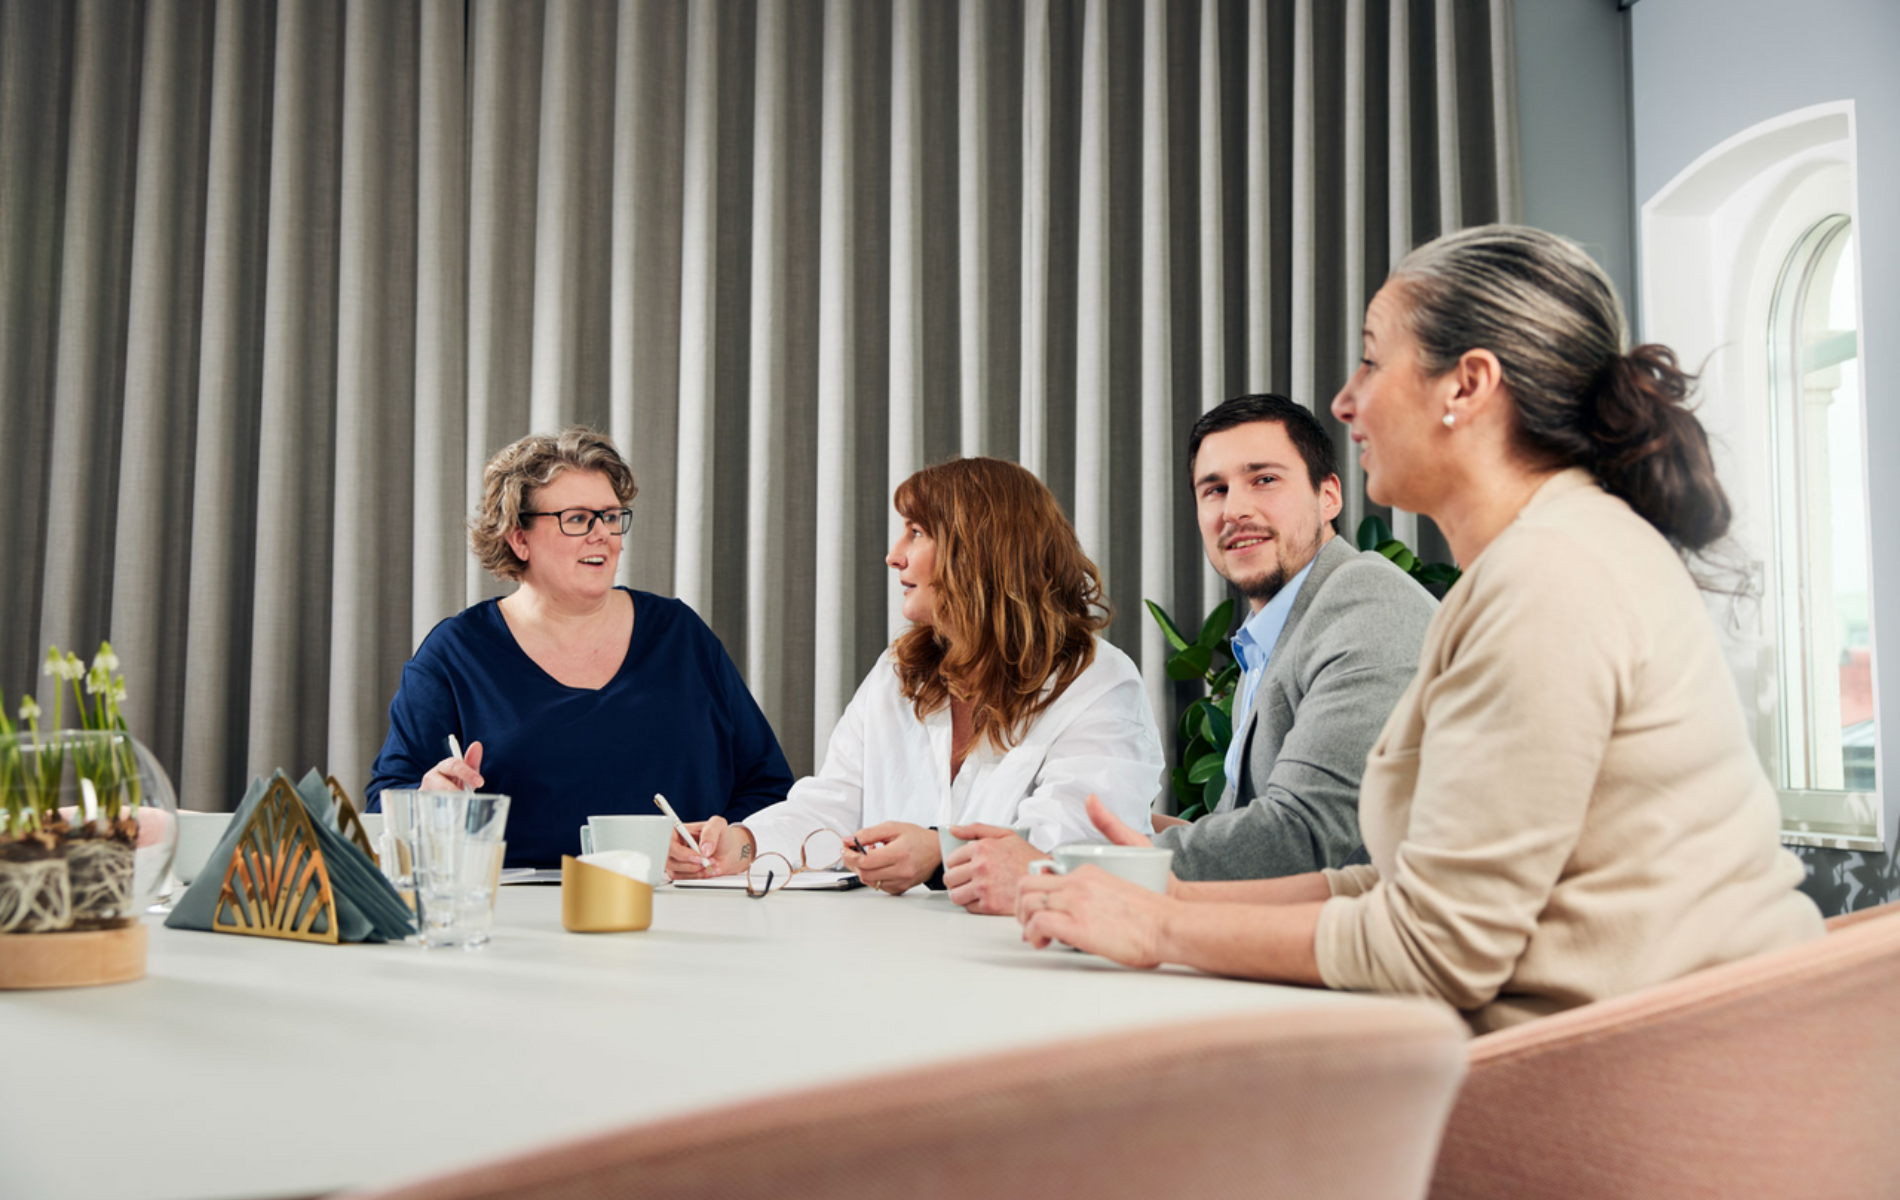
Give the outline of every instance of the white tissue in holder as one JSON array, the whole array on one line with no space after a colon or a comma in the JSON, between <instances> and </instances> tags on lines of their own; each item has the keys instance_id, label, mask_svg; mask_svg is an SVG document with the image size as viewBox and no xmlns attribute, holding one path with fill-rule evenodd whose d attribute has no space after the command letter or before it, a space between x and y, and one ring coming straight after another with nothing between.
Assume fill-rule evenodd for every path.
<instances>
[{"instance_id":1,"label":"white tissue in holder","mask_svg":"<svg viewBox=\"0 0 1900 1200\"><path fill-rule=\"evenodd\" d=\"M578 862L603 869L652 886L654 882L652 878L653 864L651 858L643 852L632 850L607 850L579 856Z\"/></svg>"}]
</instances>

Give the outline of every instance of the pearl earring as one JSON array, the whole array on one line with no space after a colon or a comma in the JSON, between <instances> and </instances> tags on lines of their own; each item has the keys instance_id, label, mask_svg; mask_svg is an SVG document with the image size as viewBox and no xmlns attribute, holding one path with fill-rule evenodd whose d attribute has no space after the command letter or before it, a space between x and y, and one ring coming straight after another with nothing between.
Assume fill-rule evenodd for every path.
<instances>
[{"instance_id":1,"label":"pearl earring","mask_svg":"<svg viewBox=\"0 0 1900 1200\"><path fill-rule=\"evenodd\" d=\"M1449 429L1455 427L1455 416L1452 412L1447 411L1442 420L1443 425Z\"/></svg>"}]
</instances>

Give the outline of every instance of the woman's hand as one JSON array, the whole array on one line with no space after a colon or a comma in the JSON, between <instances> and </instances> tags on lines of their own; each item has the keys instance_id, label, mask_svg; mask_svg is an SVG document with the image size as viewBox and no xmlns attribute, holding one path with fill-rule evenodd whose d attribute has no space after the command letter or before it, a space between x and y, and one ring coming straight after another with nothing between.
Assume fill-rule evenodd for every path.
<instances>
[{"instance_id":1,"label":"woman's hand","mask_svg":"<svg viewBox=\"0 0 1900 1200\"><path fill-rule=\"evenodd\" d=\"M951 827L951 835L969 840L969 844L955 850L945 864L944 884L951 900L974 914L1007 915L1015 913L1018 884L1027 876L1030 862L1049 857L1010 829L992 825L976 823Z\"/></svg>"},{"instance_id":2,"label":"woman's hand","mask_svg":"<svg viewBox=\"0 0 1900 1200\"><path fill-rule=\"evenodd\" d=\"M1055 940L1132 967L1153 968L1164 962L1165 932L1169 910L1176 902L1089 865L1066 875L1034 874L1020 882L1016 914L1023 927L1023 939L1040 950Z\"/></svg>"},{"instance_id":3,"label":"woman's hand","mask_svg":"<svg viewBox=\"0 0 1900 1200\"><path fill-rule=\"evenodd\" d=\"M716 816L704 822L688 823L683 827L693 834L700 847L699 854L689 848L676 827L669 846L665 869L669 879L696 879L742 872L749 866L757 848L753 834L741 825L729 825L723 817Z\"/></svg>"},{"instance_id":4,"label":"woman's hand","mask_svg":"<svg viewBox=\"0 0 1900 1200\"><path fill-rule=\"evenodd\" d=\"M1095 795L1087 796L1086 807L1092 822L1111 844L1127 846L1152 847L1154 843L1150 837L1140 834L1121 820ZM1179 897L1181 881L1170 871L1167 893L1170 897ZM1153 818L1184 824L1172 818Z\"/></svg>"},{"instance_id":5,"label":"woman's hand","mask_svg":"<svg viewBox=\"0 0 1900 1200\"><path fill-rule=\"evenodd\" d=\"M885 822L858 831L846 845L843 862L846 869L854 871L865 884L891 894L899 894L930 879L941 860L940 844L935 831L906 822ZM866 849L861 853L852 847L851 841Z\"/></svg>"},{"instance_id":6,"label":"woman's hand","mask_svg":"<svg viewBox=\"0 0 1900 1200\"><path fill-rule=\"evenodd\" d=\"M478 740L468 744L463 758L448 757L441 761L425 775L419 785L420 791L450 792L473 791L480 789L484 783L479 767L483 757L483 746Z\"/></svg>"}]
</instances>

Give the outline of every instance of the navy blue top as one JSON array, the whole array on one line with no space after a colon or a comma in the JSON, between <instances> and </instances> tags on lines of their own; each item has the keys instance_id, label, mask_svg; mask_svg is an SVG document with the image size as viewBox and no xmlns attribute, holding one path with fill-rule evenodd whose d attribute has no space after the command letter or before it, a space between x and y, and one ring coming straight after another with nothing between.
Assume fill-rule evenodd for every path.
<instances>
[{"instance_id":1,"label":"navy blue top","mask_svg":"<svg viewBox=\"0 0 1900 1200\"><path fill-rule=\"evenodd\" d=\"M785 797L793 778L775 736L720 641L694 611L677 599L622 588L632 595L636 616L626 656L612 680L598 691L564 686L541 669L519 646L492 598L436 625L406 665L390 709L390 733L373 766L366 796L370 810L379 810L383 788L412 788L448 754L447 735L483 744L484 790L512 797L506 830L508 866L558 867L561 854L579 854L578 828L593 814L657 813L651 796L662 792L684 821L722 815L733 823Z\"/></svg>"}]
</instances>

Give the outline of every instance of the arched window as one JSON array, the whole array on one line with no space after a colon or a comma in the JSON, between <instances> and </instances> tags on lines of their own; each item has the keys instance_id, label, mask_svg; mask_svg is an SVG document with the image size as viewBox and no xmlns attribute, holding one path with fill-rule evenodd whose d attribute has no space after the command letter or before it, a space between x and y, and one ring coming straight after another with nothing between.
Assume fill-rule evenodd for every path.
<instances>
[{"instance_id":1,"label":"arched window","mask_svg":"<svg viewBox=\"0 0 1900 1200\"><path fill-rule=\"evenodd\" d=\"M1877 766L1880 694L1874 672L1877 639L1870 535L1865 410L1870 388L1860 356L1854 104L1843 100L1784 114L1743 131L1705 153L1643 204L1643 339L1665 342L1701 371L1699 416L1712 435L1717 468L1736 510L1732 533L1756 585L1747 596L1717 597L1714 610L1760 757L1781 796L1784 841L1873 852L1886 848Z\"/></svg>"},{"instance_id":2,"label":"arched window","mask_svg":"<svg viewBox=\"0 0 1900 1200\"><path fill-rule=\"evenodd\" d=\"M1852 222L1846 214L1830 214L1804 230L1783 262L1772 300L1767 333L1771 376L1775 546L1773 557L1779 691L1777 752L1781 786L1788 790L1872 793L1876 790L1868 545L1858 339L1857 255Z\"/></svg>"}]
</instances>

